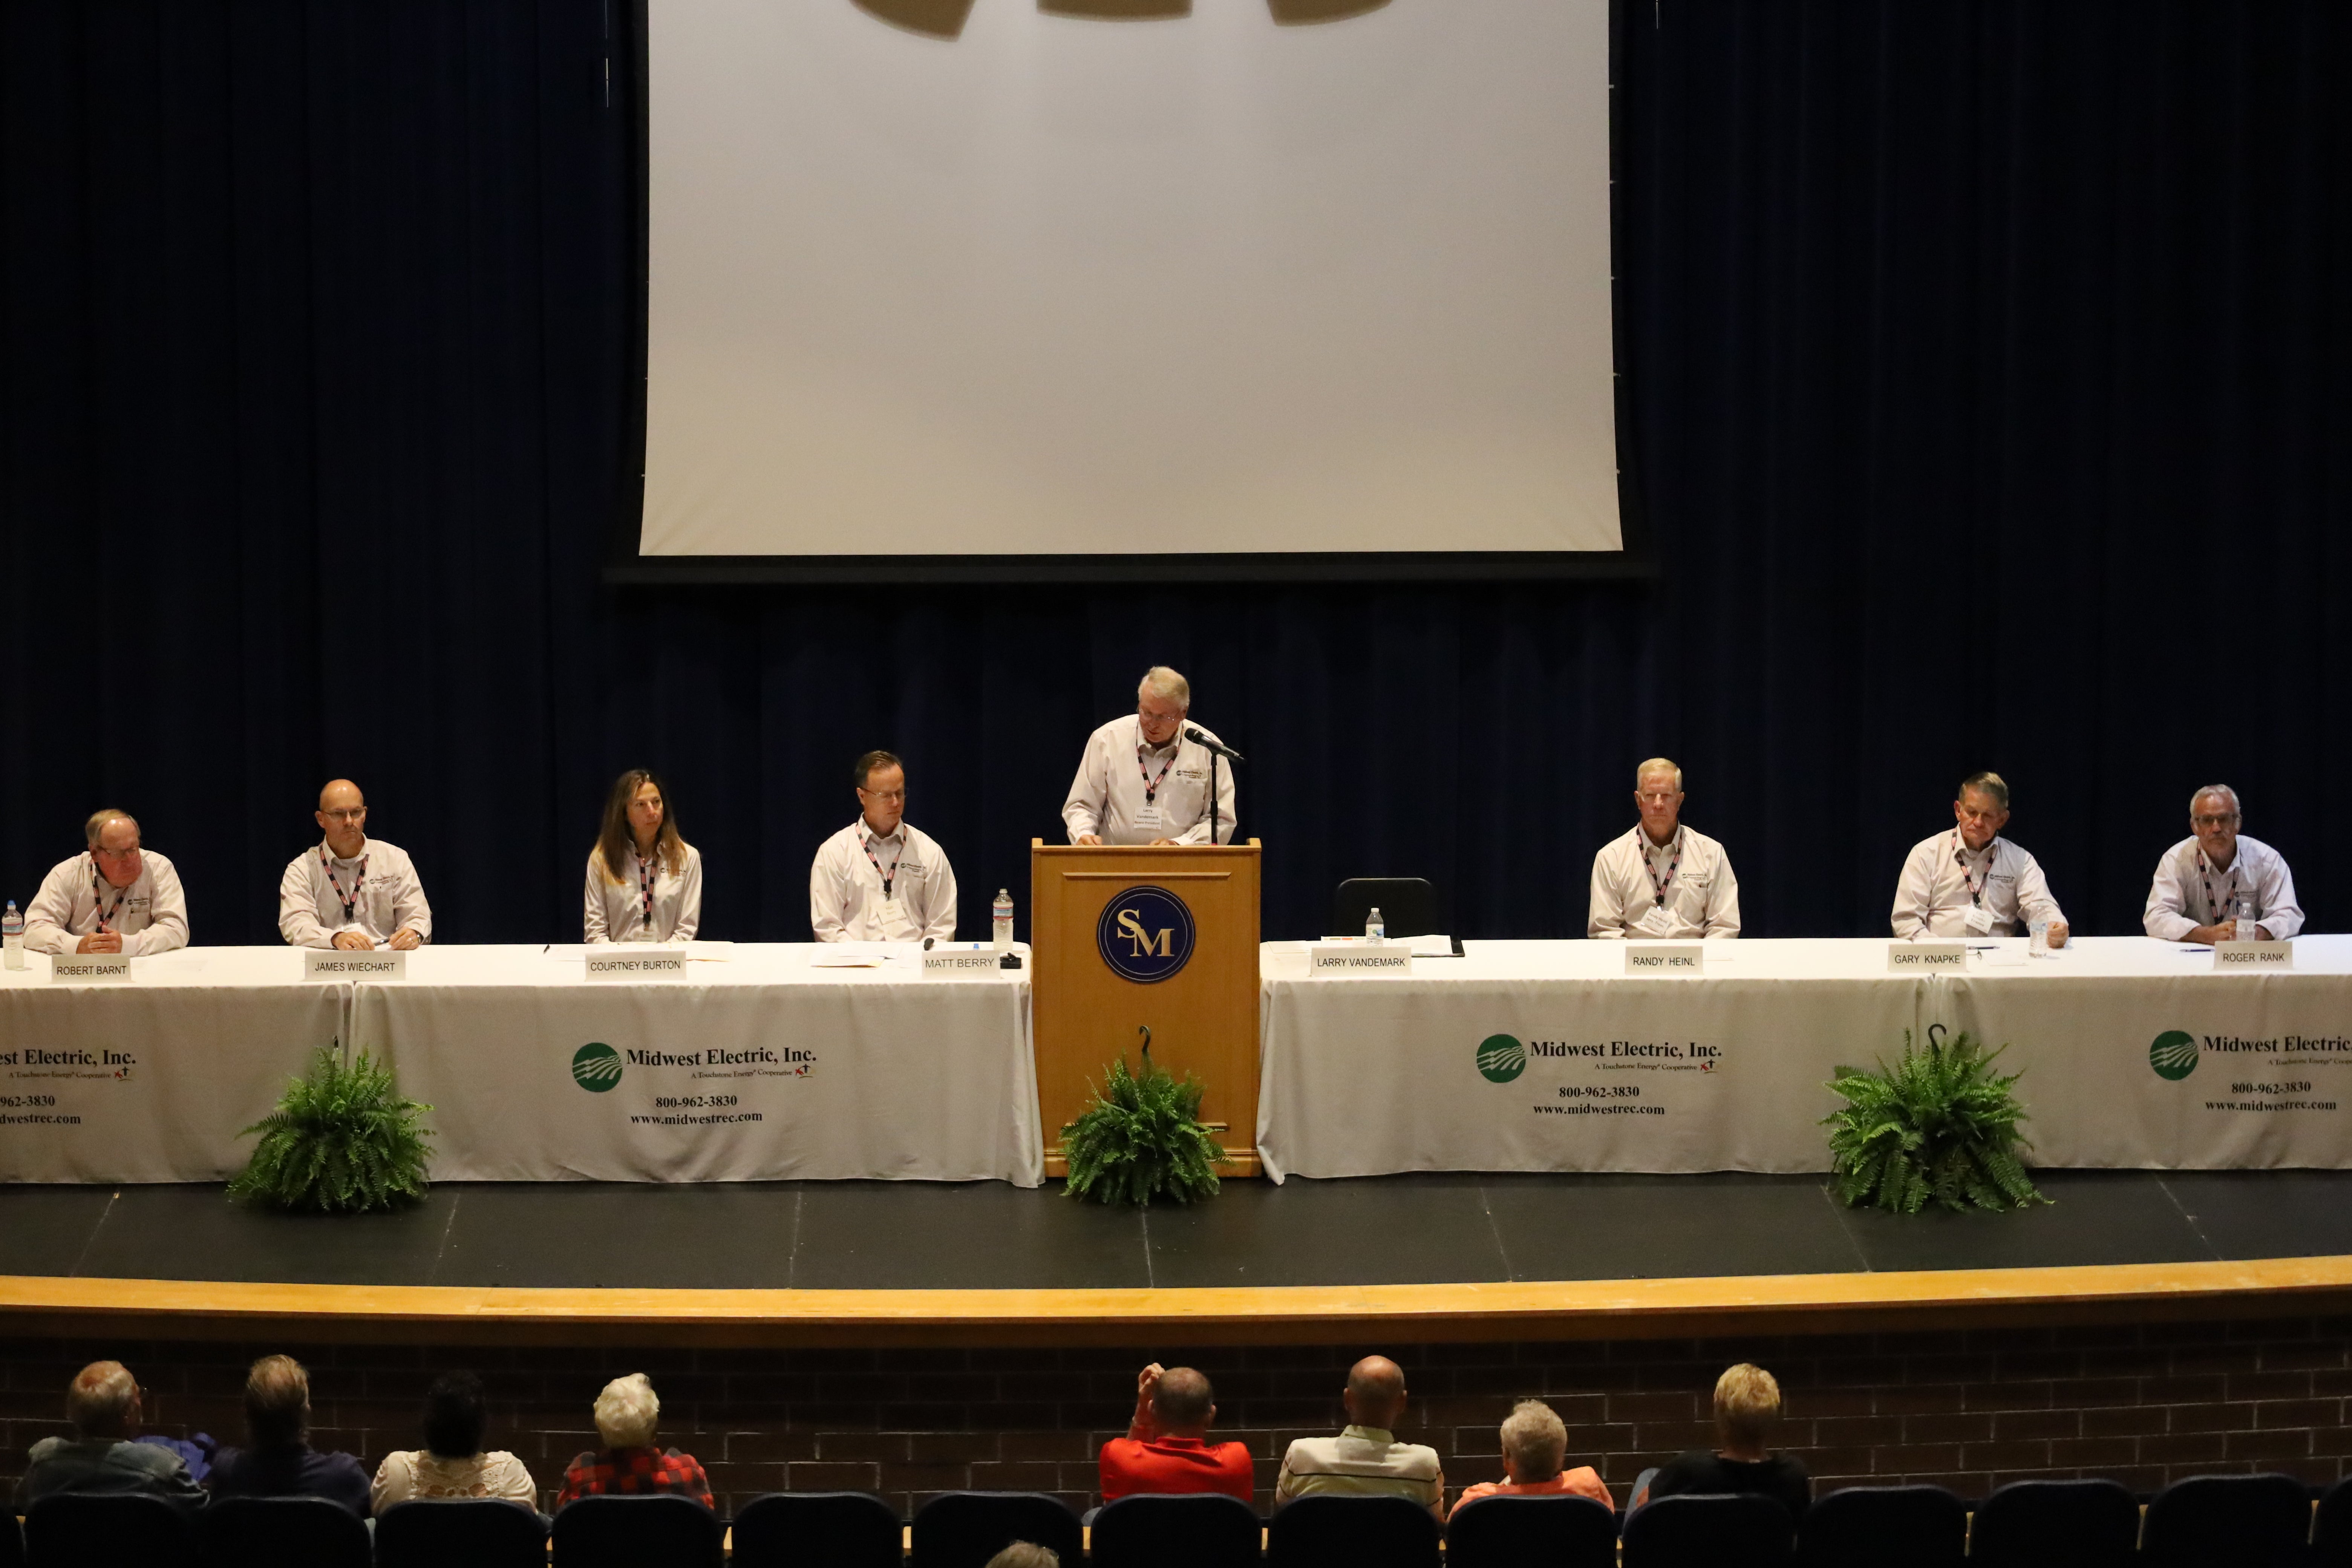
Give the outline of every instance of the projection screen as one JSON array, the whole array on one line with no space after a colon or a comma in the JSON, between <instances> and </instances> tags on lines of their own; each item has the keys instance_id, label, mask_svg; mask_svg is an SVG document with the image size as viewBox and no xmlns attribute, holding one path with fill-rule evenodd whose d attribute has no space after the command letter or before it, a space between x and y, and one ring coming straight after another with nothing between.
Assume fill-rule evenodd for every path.
<instances>
[{"instance_id":1,"label":"projection screen","mask_svg":"<svg viewBox=\"0 0 2352 1568\"><path fill-rule=\"evenodd\" d=\"M1130 562L1148 557L1480 559L1621 552L1612 327L1608 0L644 0L646 395L639 559Z\"/></svg>"}]
</instances>

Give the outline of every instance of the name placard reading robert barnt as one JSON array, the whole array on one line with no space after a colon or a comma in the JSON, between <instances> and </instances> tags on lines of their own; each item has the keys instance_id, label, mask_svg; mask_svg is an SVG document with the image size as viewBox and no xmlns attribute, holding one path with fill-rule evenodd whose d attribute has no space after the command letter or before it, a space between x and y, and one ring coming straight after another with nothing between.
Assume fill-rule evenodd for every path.
<instances>
[{"instance_id":1,"label":"name placard reading robert barnt","mask_svg":"<svg viewBox=\"0 0 2352 1568\"><path fill-rule=\"evenodd\" d=\"M1309 945L1309 974L1316 977L1409 977L1412 971L1412 952L1408 943L1319 943Z\"/></svg>"},{"instance_id":2,"label":"name placard reading robert barnt","mask_svg":"<svg viewBox=\"0 0 2352 1568\"><path fill-rule=\"evenodd\" d=\"M1893 973L1961 973L1967 969L1968 945L1964 942L1956 941L1892 942L1888 948L1888 972Z\"/></svg>"},{"instance_id":3,"label":"name placard reading robert barnt","mask_svg":"<svg viewBox=\"0 0 2352 1568\"><path fill-rule=\"evenodd\" d=\"M2217 971L2293 970L2294 942L2287 941L2239 941L2215 943L2213 951L2213 966Z\"/></svg>"},{"instance_id":4,"label":"name placard reading robert barnt","mask_svg":"<svg viewBox=\"0 0 2352 1568\"><path fill-rule=\"evenodd\" d=\"M1704 976L1705 954L1700 942L1640 943L1627 942L1625 945L1625 972L1628 975Z\"/></svg>"},{"instance_id":5,"label":"name placard reading robert barnt","mask_svg":"<svg viewBox=\"0 0 2352 1568\"><path fill-rule=\"evenodd\" d=\"M307 983L344 980L404 981L407 952L396 950L353 951L306 948L304 952L303 978Z\"/></svg>"},{"instance_id":6,"label":"name placard reading robert barnt","mask_svg":"<svg viewBox=\"0 0 2352 1568\"><path fill-rule=\"evenodd\" d=\"M652 949L633 945L606 952L591 951L585 957L585 978L593 982L682 976L686 973L687 956L683 949Z\"/></svg>"},{"instance_id":7,"label":"name placard reading robert barnt","mask_svg":"<svg viewBox=\"0 0 2352 1568\"><path fill-rule=\"evenodd\" d=\"M125 983L131 981L130 955L118 952L55 954L51 958L51 979L53 983L84 984Z\"/></svg>"}]
</instances>

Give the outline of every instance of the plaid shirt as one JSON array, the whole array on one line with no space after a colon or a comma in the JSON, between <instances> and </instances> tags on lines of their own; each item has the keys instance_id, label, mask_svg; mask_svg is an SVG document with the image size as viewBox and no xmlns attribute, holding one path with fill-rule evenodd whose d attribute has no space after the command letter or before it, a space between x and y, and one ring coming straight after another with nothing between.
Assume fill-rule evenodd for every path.
<instances>
[{"instance_id":1,"label":"plaid shirt","mask_svg":"<svg viewBox=\"0 0 2352 1568\"><path fill-rule=\"evenodd\" d=\"M584 1496L601 1494L673 1494L689 1497L714 1510L715 1504L704 1469L694 1458L673 1448L665 1452L647 1446L583 1452L566 1468L557 1507Z\"/></svg>"}]
</instances>

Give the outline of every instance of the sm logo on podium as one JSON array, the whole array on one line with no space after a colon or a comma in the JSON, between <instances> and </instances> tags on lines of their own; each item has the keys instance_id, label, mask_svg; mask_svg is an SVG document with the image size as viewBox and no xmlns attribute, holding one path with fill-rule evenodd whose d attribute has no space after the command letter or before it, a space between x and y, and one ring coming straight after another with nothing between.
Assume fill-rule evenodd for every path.
<instances>
[{"instance_id":1,"label":"sm logo on podium","mask_svg":"<svg viewBox=\"0 0 2352 1568\"><path fill-rule=\"evenodd\" d=\"M1195 946L1196 926L1191 910L1176 894L1159 886L1144 885L1123 889L1107 903L1097 921L1097 950L1105 963L1122 978L1143 984L1167 980L1183 969Z\"/></svg>"}]
</instances>

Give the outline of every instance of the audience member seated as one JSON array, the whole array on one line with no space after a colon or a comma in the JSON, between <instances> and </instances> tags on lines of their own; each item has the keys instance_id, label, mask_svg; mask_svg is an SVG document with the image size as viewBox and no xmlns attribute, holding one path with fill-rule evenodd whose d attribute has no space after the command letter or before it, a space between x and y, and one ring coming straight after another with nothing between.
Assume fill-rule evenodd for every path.
<instances>
[{"instance_id":1,"label":"audience member seated","mask_svg":"<svg viewBox=\"0 0 2352 1568\"><path fill-rule=\"evenodd\" d=\"M593 1418L605 1449L584 1451L573 1459L564 1474L558 1507L587 1495L667 1494L689 1497L714 1510L715 1502L703 1468L692 1458L673 1447L666 1452L653 1446L660 1404L648 1378L644 1373L631 1373L609 1382L594 1402Z\"/></svg>"},{"instance_id":2,"label":"audience member seated","mask_svg":"<svg viewBox=\"0 0 2352 1568\"><path fill-rule=\"evenodd\" d=\"M1590 1465L1566 1469L1567 1431L1563 1421L1549 1406L1537 1400L1521 1401L1500 1426L1502 1461L1507 1479L1501 1482L1479 1482L1465 1489L1452 1511L1457 1514L1465 1505L1489 1496L1577 1494L1613 1509L1613 1501L1604 1483Z\"/></svg>"},{"instance_id":3,"label":"audience member seated","mask_svg":"<svg viewBox=\"0 0 2352 1568\"><path fill-rule=\"evenodd\" d=\"M245 1448L222 1450L204 1483L215 1498L305 1496L321 1497L346 1508L362 1520L369 1518L370 1489L368 1474L358 1459L346 1453L316 1451L306 1439L310 1410L308 1372L290 1356L276 1355L262 1357L250 1367L244 1397L248 1445Z\"/></svg>"},{"instance_id":4,"label":"audience member seated","mask_svg":"<svg viewBox=\"0 0 2352 1568\"><path fill-rule=\"evenodd\" d=\"M510 1451L482 1451L488 1416L481 1381L471 1372L457 1371L437 1377L428 1392L423 1420L425 1448L386 1455L375 1474L372 1492L373 1510L378 1516L397 1503L416 1500L499 1499L535 1510L538 1489L522 1463Z\"/></svg>"},{"instance_id":5,"label":"audience member seated","mask_svg":"<svg viewBox=\"0 0 2352 1568\"><path fill-rule=\"evenodd\" d=\"M1786 1507L1793 1519L1803 1514L1811 1503L1811 1481L1803 1464L1792 1457L1770 1453L1769 1440L1780 1415L1780 1394L1772 1374L1748 1363L1728 1367L1716 1384L1712 1405L1721 1447L1717 1451L1691 1450L1637 1481L1631 1508L1660 1497L1685 1494L1748 1493L1767 1496Z\"/></svg>"},{"instance_id":6,"label":"audience member seated","mask_svg":"<svg viewBox=\"0 0 2352 1568\"><path fill-rule=\"evenodd\" d=\"M1013 1542L990 1559L984 1568L1060 1568L1060 1561L1057 1553L1050 1548L1026 1542Z\"/></svg>"},{"instance_id":7,"label":"audience member seated","mask_svg":"<svg viewBox=\"0 0 2352 1568\"><path fill-rule=\"evenodd\" d=\"M1351 1367L1342 1398L1349 1424L1337 1437L1295 1439L1285 1455L1276 1490L1276 1506L1295 1498L1314 1495L1395 1495L1408 1498L1428 1508L1442 1522L1444 1483L1438 1455L1430 1447L1397 1442L1392 1432L1406 1408L1407 1395L1402 1370L1389 1358L1371 1355Z\"/></svg>"},{"instance_id":8,"label":"audience member seated","mask_svg":"<svg viewBox=\"0 0 2352 1568\"><path fill-rule=\"evenodd\" d=\"M1239 1442L1208 1443L1205 1436L1216 1415L1211 1384L1205 1374L1188 1367L1164 1369L1155 1362L1139 1374L1137 1403L1127 1436L1105 1442L1098 1458L1101 1495L1106 1503L1131 1495L1222 1492L1248 1503L1254 1496L1254 1468L1246 1447Z\"/></svg>"},{"instance_id":9,"label":"audience member seated","mask_svg":"<svg viewBox=\"0 0 2352 1568\"><path fill-rule=\"evenodd\" d=\"M65 1412L74 1436L44 1437L31 1447L28 1467L15 1494L16 1510L20 1513L43 1498L62 1493L154 1495L194 1508L205 1500L178 1453L133 1440L142 1417L142 1392L130 1372L119 1363L100 1360L83 1368L68 1385Z\"/></svg>"}]
</instances>

